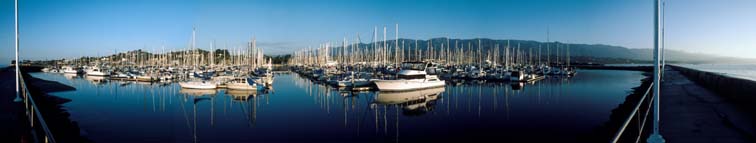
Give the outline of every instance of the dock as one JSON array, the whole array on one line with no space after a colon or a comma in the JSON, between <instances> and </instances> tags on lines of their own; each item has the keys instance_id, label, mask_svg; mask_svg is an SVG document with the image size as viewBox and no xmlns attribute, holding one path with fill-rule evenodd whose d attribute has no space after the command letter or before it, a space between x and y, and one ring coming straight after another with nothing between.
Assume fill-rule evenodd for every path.
<instances>
[{"instance_id":1,"label":"dock","mask_svg":"<svg viewBox=\"0 0 756 143\"><path fill-rule=\"evenodd\" d=\"M728 98L702 86L682 74L679 70L688 70L675 67L667 67L664 73L663 80L660 89L661 94L660 105L660 131L667 143L701 143L706 142L729 143L738 143L755 142L754 121L752 112L747 110L742 106L733 102L732 98ZM718 85L721 86L733 86L731 85Z\"/></svg>"}]
</instances>

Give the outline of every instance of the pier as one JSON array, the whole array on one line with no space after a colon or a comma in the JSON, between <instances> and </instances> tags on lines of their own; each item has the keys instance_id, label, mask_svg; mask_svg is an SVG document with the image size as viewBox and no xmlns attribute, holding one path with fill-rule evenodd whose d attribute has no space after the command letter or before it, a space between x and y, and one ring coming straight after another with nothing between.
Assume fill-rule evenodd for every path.
<instances>
[{"instance_id":1,"label":"pier","mask_svg":"<svg viewBox=\"0 0 756 143\"><path fill-rule=\"evenodd\" d=\"M29 124L25 121L24 109L23 102L13 102L16 94L15 87L15 82L14 77L15 72L10 69L12 68L2 68L0 71L0 93L1 97L0 102L0 122L2 122L2 129L0 129L0 133L2 142L17 142L31 139L30 138L30 128L25 125Z\"/></svg>"},{"instance_id":2,"label":"pier","mask_svg":"<svg viewBox=\"0 0 756 143\"><path fill-rule=\"evenodd\" d=\"M687 143L708 142L731 143L754 142L754 122L753 114L749 114L744 107L733 102L732 98L720 95L712 90L712 88L720 88L720 86L736 86L731 84L724 84L716 86L700 86L703 84L694 82L690 79L682 74L681 71L690 72L693 70L674 66L666 68L661 86L660 107L660 130L666 141L670 143ZM704 82L716 82L714 81L701 81Z\"/></svg>"}]
</instances>

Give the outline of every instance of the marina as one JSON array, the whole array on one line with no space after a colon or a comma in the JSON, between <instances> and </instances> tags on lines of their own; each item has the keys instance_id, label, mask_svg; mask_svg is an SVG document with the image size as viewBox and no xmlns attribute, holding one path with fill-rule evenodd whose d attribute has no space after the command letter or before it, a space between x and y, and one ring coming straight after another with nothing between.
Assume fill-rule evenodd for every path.
<instances>
[{"instance_id":1,"label":"marina","mask_svg":"<svg viewBox=\"0 0 756 143\"><path fill-rule=\"evenodd\" d=\"M267 143L310 142L522 142L699 143L756 143L756 61L754 35L756 21L742 20L755 12L756 2L746 1L678 1L662 0L634 1L477 1L455 0L433 2L413 0L389 1L364 0L358 1L138 1L124 0L92 1L13 0L14 36L0 36L0 48L15 46L0 51L0 137L1 143L126 143L217 142L222 143L263 142ZM6 25L0 26L0 33L10 33L11 0L0 1Z\"/></svg>"},{"instance_id":2,"label":"marina","mask_svg":"<svg viewBox=\"0 0 756 143\"><path fill-rule=\"evenodd\" d=\"M78 122L84 136L95 142L136 142L140 141L159 142L294 142L310 141L323 142L343 141L354 142L457 141L484 141L484 138L499 137L503 140L519 140L545 134L562 134L537 141L578 141L582 137L592 135L592 130L607 121L611 110L624 101L624 97L631 89L639 84L644 75L637 71L581 70L581 76L568 79L549 78L535 83L514 83L492 82L484 83L468 82L434 88L404 92L362 91L347 91L309 79L296 73L277 74L271 90L259 91L223 89L209 90L180 88L177 82L169 84L113 80L98 81L90 79L87 75L68 76L56 73L32 73L34 77L58 82L75 87L76 91L60 92L53 95L71 99L70 103L63 104L71 113L71 119ZM591 89L599 84L607 87L601 90ZM553 126L560 126L560 130L544 130ZM497 127L498 133L494 134L486 131ZM580 110L582 114L574 114L573 110ZM432 132L427 128L436 128Z\"/></svg>"}]
</instances>

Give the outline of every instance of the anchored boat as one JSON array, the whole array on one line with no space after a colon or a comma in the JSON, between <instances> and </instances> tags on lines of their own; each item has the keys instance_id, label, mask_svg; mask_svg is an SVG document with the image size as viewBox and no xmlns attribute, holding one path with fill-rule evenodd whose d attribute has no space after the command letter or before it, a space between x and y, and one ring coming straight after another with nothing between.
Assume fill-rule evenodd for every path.
<instances>
[{"instance_id":1,"label":"anchored boat","mask_svg":"<svg viewBox=\"0 0 756 143\"><path fill-rule=\"evenodd\" d=\"M86 74L90 76L110 76L110 72L104 70L99 67L96 66L86 71Z\"/></svg>"},{"instance_id":2,"label":"anchored boat","mask_svg":"<svg viewBox=\"0 0 756 143\"><path fill-rule=\"evenodd\" d=\"M193 89L216 89L217 87L217 85L208 81L203 80L201 81L193 81L183 82L179 82L180 87L184 88Z\"/></svg>"},{"instance_id":3,"label":"anchored boat","mask_svg":"<svg viewBox=\"0 0 756 143\"><path fill-rule=\"evenodd\" d=\"M261 80L258 78L253 78L249 77L247 78L236 78L227 83L226 84L226 88L234 90L261 90L265 89L265 85L259 82Z\"/></svg>"},{"instance_id":4,"label":"anchored boat","mask_svg":"<svg viewBox=\"0 0 756 143\"><path fill-rule=\"evenodd\" d=\"M439 79L437 75L435 75L435 69L428 67L433 67L433 63L419 62L403 62L402 65L402 70L397 73L397 79L391 80L378 80L374 81L379 91L403 91L423 89L445 86L445 81ZM430 74L427 72L430 71Z\"/></svg>"}]
</instances>

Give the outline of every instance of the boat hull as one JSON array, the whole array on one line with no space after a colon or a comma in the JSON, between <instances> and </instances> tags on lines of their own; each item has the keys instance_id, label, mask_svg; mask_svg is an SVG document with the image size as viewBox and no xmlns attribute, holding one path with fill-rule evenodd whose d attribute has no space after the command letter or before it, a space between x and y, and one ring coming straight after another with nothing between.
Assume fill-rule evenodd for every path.
<instances>
[{"instance_id":1,"label":"boat hull","mask_svg":"<svg viewBox=\"0 0 756 143\"><path fill-rule=\"evenodd\" d=\"M339 81L337 82L337 86L342 87L358 87L369 86L371 83L371 81L363 80L359 80L361 81Z\"/></svg>"},{"instance_id":2,"label":"boat hull","mask_svg":"<svg viewBox=\"0 0 756 143\"><path fill-rule=\"evenodd\" d=\"M101 72L87 72L87 75L94 76L110 76L110 74Z\"/></svg>"},{"instance_id":3,"label":"boat hull","mask_svg":"<svg viewBox=\"0 0 756 143\"><path fill-rule=\"evenodd\" d=\"M373 82L376 84L376 85L379 91L408 91L415 90L432 88L445 86L445 82L441 80L437 81L412 80L377 80Z\"/></svg>"},{"instance_id":4,"label":"boat hull","mask_svg":"<svg viewBox=\"0 0 756 143\"><path fill-rule=\"evenodd\" d=\"M226 86L226 88L234 90L261 90L265 88L258 86L256 85L258 84L250 85L246 83L227 83Z\"/></svg>"},{"instance_id":5,"label":"boat hull","mask_svg":"<svg viewBox=\"0 0 756 143\"><path fill-rule=\"evenodd\" d=\"M75 74L83 73L81 71L75 70L64 70L64 73Z\"/></svg>"},{"instance_id":6,"label":"boat hull","mask_svg":"<svg viewBox=\"0 0 756 143\"><path fill-rule=\"evenodd\" d=\"M216 89L217 87L216 85L208 82L203 83L199 82L181 82L179 83L180 87L190 89Z\"/></svg>"}]
</instances>

